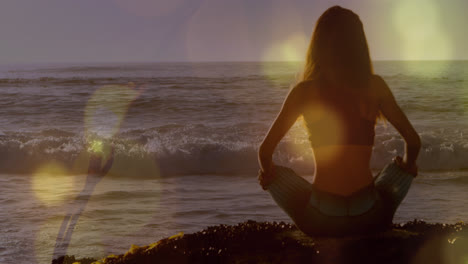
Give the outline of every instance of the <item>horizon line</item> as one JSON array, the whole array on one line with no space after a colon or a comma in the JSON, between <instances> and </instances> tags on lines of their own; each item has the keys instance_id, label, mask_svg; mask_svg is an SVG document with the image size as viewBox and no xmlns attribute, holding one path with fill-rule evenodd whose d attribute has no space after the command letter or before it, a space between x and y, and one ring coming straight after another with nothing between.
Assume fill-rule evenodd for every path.
<instances>
[{"instance_id":1,"label":"horizon line","mask_svg":"<svg viewBox=\"0 0 468 264\"><path fill-rule=\"evenodd\" d=\"M120 64L141 64L164 63L304 63L304 61L286 60L199 60L195 61L181 60L171 60L151 61L146 61L67 61L59 62L61 61L41 62L18 62L0 63L1 66L16 65L25 65L48 64ZM371 62L435 62L468 61L468 57L467 59L412 59L408 60L400 59L381 59L371 60Z\"/></svg>"}]
</instances>

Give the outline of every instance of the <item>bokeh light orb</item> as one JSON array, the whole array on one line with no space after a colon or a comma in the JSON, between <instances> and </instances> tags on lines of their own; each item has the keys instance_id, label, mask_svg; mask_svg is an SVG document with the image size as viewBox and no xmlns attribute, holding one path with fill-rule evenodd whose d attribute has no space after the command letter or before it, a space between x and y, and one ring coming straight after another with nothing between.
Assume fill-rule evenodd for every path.
<instances>
[{"instance_id":1,"label":"bokeh light orb","mask_svg":"<svg viewBox=\"0 0 468 264\"><path fill-rule=\"evenodd\" d=\"M74 182L73 176L69 175L68 171L64 165L56 161L53 160L46 163L41 166L33 173L32 178L32 187L34 194L40 201L49 206L61 204L70 197L73 192Z\"/></svg>"},{"instance_id":2,"label":"bokeh light orb","mask_svg":"<svg viewBox=\"0 0 468 264\"><path fill-rule=\"evenodd\" d=\"M93 135L101 136L105 138L109 138L113 136L117 133L124 118L128 110L130 104L140 93L130 85L108 85L99 88L96 91L88 101L85 110L84 120L86 136Z\"/></svg>"},{"instance_id":3,"label":"bokeh light orb","mask_svg":"<svg viewBox=\"0 0 468 264\"><path fill-rule=\"evenodd\" d=\"M326 142L342 142L346 134L344 122L341 116L334 110L325 104L315 103L306 110L306 121L313 125L314 122L319 121L326 127L327 127L326 131L321 130L322 134L316 134L320 131L310 131L310 133L314 133L313 137L316 139L320 139ZM320 155L321 163L334 162L339 159L338 155L341 151L339 147L338 148L332 147L321 147L320 150ZM315 159L317 155L318 148L314 148ZM315 144L319 145L323 142L311 142L313 146Z\"/></svg>"},{"instance_id":4,"label":"bokeh light orb","mask_svg":"<svg viewBox=\"0 0 468 264\"><path fill-rule=\"evenodd\" d=\"M84 122L85 136L88 143L88 147L94 151L101 151L102 147L102 143L101 139L109 139L115 136L119 131L123 121L127 113L131 103L141 94L142 90L140 89L136 89L134 83L130 83L127 85L107 85L99 88L89 99L85 108L84 117Z\"/></svg>"},{"instance_id":5,"label":"bokeh light orb","mask_svg":"<svg viewBox=\"0 0 468 264\"><path fill-rule=\"evenodd\" d=\"M289 37L282 41L276 43L272 43L271 46L266 49L263 55L262 61L264 62L262 68L263 72L267 78L275 84L279 85L283 84L279 76L291 70L295 72L297 77L302 70L303 62L304 62L308 44L308 37L302 32L294 32ZM279 67L271 62L281 62L286 69Z\"/></svg>"},{"instance_id":6,"label":"bokeh light orb","mask_svg":"<svg viewBox=\"0 0 468 264\"><path fill-rule=\"evenodd\" d=\"M99 140L93 140L90 145L90 151L92 151L94 153L102 153L103 151L103 142Z\"/></svg>"}]
</instances>

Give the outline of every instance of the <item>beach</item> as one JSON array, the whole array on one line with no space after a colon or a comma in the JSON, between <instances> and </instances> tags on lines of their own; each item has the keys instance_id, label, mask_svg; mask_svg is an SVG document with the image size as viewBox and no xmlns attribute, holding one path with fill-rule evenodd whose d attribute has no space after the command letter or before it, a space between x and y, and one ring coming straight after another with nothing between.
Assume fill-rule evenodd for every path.
<instances>
[{"instance_id":1,"label":"beach","mask_svg":"<svg viewBox=\"0 0 468 264\"><path fill-rule=\"evenodd\" d=\"M280 108L282 102L300 69L301 63L273 62L215 62L209 63L36 64L0 66L0 154L0 228L2 235L0 242L0 263L51 263L60 225L68 213L73 212L77 195L84 189L90 153L115 145L115 161L110 173L91 189L73 230L66 254L82 258L100 259L112 254L123 254L133 245L144 246L179 233L192 234L211 226L228 225L233 226L251 220L258 223L283 221L291 229L289 218L258 185L256 177L258 168L256 154L260 143ZM421 136L422 147L418 163L420 173L395 216L394 223L400 224L419 219L431 224L454 224L468 219L467 193L468 175L468 61L375 61L374 70L387 81L397 100ZM313 156L305 129L299 120L280 144L274 157L275 163L292 168L312 182L314 169ZM371 165L374 175L395 156L403 154L403 141L391 125L378 122Z\"/></svg>"}]
</instances>

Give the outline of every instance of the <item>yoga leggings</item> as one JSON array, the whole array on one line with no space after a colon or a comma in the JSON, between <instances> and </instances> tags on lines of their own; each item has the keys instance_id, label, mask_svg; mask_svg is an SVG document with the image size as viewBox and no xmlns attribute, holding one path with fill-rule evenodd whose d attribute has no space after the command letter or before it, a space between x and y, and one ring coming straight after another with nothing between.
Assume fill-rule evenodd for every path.
<instances>
[{"instance_id":1,"label":"yoga leggings","mask_svg":"<svg viewBox=\"0 0 468 264\"><path fill-rule=\"evenodd\" d=\"M268 191L276 202L291 218L300 230L309 235L343 235L360 234L384 230L391 225L393 216L397 208L407 193L414 176L403 171L395 163L389 163L378 175L371 186L366 187L348 196L341 196L317 190L311 183L295 173L292 169L276 165L274 179L267 187Z\"/></svg>"}]
</instances>

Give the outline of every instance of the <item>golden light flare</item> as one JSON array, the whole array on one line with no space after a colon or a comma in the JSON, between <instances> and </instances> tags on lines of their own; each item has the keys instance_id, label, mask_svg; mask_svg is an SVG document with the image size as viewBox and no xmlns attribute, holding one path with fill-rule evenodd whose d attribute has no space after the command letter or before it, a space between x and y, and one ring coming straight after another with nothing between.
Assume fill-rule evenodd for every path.
<instances>
[{"instance_id":1,"label":"golden light flare","mask_svg":"<svg viewBox=\"0 0 468 264\"><path fill-rule=\"evenodd\" d=\"M102 157L101 166L104 166L111 154L112 143L106 141L100 140L92 140L89 144L88 148L83 149L79 154L75 157L74 162L69 171L75 175L79 175L82 177L86 178L91 157L91 153ZM114 161L109 172L108 171L107 175L112 175L111 171L116 170L113 168L117 165L115 160L116 156L114 153ZM79 184L78 182L75 184Z\"/></svg>"},{"instance_id":2,"label":"golden light flare","mask_svg":"<svg viewBox=\"0 0 468 264\"><path fill-rule=\"evenodd\" d=\"M311 28L309 26L304 30L303 14L299 6L290 2L278 0L273 0L271 3L271 16L282 19L273 19L270 24L271 29L275 29L271 33L272 40L263 52L261 59L263 62L262 69L264 74L275 86L282 87L291 83L292 80L291 75L298 75L302 70L303 64L309 41ZM290 79L280 78L286 74L289 75ZM280 66L272 62L282 62Z\"/></svg>"},{"instance_id":3,"label":"golden light flare","mask_svg":"<svg viewBox=\"0 0 468 264\"><path fill-rule=\"evenodd\" d=\"M447 236L443 236L430 239L426 241L420 246L417 249L412 259L411 263L428 263L435 259L436 259L438 263L445 263L449 264L462 263L468 263L468 256L466 250L468 246L468 242L466 239L458 237L456 233L454 233ZM432 257L432 259L428 259L428 255Z\"/></svg>"},{"instance_id":4,"label":"golden light flare","mask_svg":"<svg viewBox=\"0 0 468 264\"><path fill-rule=\"evenodd\" d=\"M452 58L453 52L452 43L448 36L444 31L442 27L440 10L437 4L434 0L403 0L397 2L396 6L393 13L393 19L394 25L402 40L402 60L448 60Z\"/></svg>"},{"instance_id":5,"label":"golden light flare","mask_svg":"<svg viewBox=\"0 0 468 264\"><path fill-rule=\"evenodd\" d=\"M278 77L291 70L295 71L297 75L302 70L303 62L305 59L305 55L307 51L308 39L306 35L302 32L294 32L287 38L285 40L274 43L268 48L266 49L262 59L263 63L262 68L264 75L271 81L276 84L281 84L281 80ZM281 68L273 62L282 62L283 64Z\"/></svg>"},{"instance_id":6,"label":"golden light flare","mask_svg":"<svg viewBox=\"0 0 468 264\"><path fill-rule=\"evenodd\" d=\"M93 223L89 219L86 221L80 218L75 228L75 232L72 233L70 241L67 248L67 254L78 256L82 258L88 257L103 256L107 255L106 249L99 243L102 238L95 236L94 232L96 228ZM50 264L54 258L54 253L57 235L58 235L60 227L65 217L51 217L43 221L35 235L34 244L35 255L37 263L44 264ZM92 245L92 251L89 246L84 247L84 245Z\"/></svg>"},{"instance_id":7,"label":"golden light flare","mask_svg":"<svg viewBox=\"0 0 468 264\"><path fill-rule=\"evenodd\" d=\"M122 122L127 112L131 102L138 97L141 92L140 90L135 89L135 85L131 83L127 85L109 85L99 88L92 96L85 107L84 122L86 136L97 135L107 138L113 137L119 130Z\"/></svg>"},{"instance_id":8,"label":"golden light flare","mask_svg":"<svg viewBox=\"0 0 468 264\"><path fill-rule=\"evenodd\" d=\"M70 200L69 204L64 207L66 216L61 224L54 224L57 230L61 230L59 237L57 231L46 231L52 233L60 246L55 249L57 258L57 252L62 255L68 252L82 256L83 254L77 254L77 250L83 249L83 245L93 244L104 245L111 245L117 239L121 239L122 235L144 232L144 227L149 224L160 207L159 195L162 189L161 182L155 160L151 157L130 159L121 155L114 156L114 164L106 175L97 181L93 181L95 175L86 175L86 170L90 161L90 152L84 149L76 159L72 171L80 175L76 177L76 182L74 186L74 200ZM111 153L109 144L101 143L102 149L103 165ZM97 226L92 222L105 219L105 224ZM50 250L44 253L50 259L54 253ZM119 216L122 212L126 217L109 217L112 215ZM141 180L135 181L134 177L141 177ZM88 249L84 254L94 253ZM117 144L118 149L122 147ZM143 194L149 192L152 194ZM55 244L50 246L54 248Z\"/></svg>"},{"instance_id":9,"label":"golden light flare","mask_svg":"<svg viewBox=\"0 0 468 264\"><path fill-rule=\"evenodd\" d=\"M313 130L309 132L316 139L320 139L326 142L342 142L346 132L344 126L342 118L332 109L325 104L315 103L307 108L304 114L305 126L308 122L312 127L315 121L320 123L327 128L319 132ZM311 142L314 147L314 158L319 158L321 163L331 162L337 160L340 148L332 146L318 147L321 142Z\"/></svg>"},{"instance_id":10,"label":"golden light flare","mask_svg":"<svg viewBox=\"0 0 468 264\"><path fill-rule=\"evenodd\" d=\"M104 206L108 210L119 212L126 212L126 217L109 220L109 228L117 227L122 229L118 232L121 234L130 234L141 230L145 225L149 224L160 206L159 194L162 190L160 172L155 155L148 154L144 146L136 142L118 139L112 143L115 148L114 161L110 171L94 187L84 212ZM77 157L72 168L73 172L77 174L86 174L91 154L90 151L83 150ZM103 156L102 163L105 163L110 152L110 145L103 143ZM150 199L145 199L144 206L140 199L139 192L152 192ZM114 231L104 229L99 231L104 239L109 239L113 237L108 235ZM116 198L119 202L111 202L115 198L110 197L117 194L126 196L125 200L121 201L122 197ZM86 177L81 177L82 181L76 184L85 189ZM139 207L144 207L145 209L136 214L132 211ZM133 224L128 225L127 220ZM104 201L102 197L108 197Z\"/></svg>"},{"instance_id":11,"label":"golden light flare","mask_svg":"<svg viewBox=\"0 0 468 264\"><path fill-rule=\"evenodd\" d=\"M116 147L113 165L108 173L111 177L124 178L140 178L144 179L149 177L154 178L160 178L160 172L156 156L151 154L147 153L143 146L136 142L130 141L123 142L119 141L114 141L112 144ZM90 148L79 153L76 158L71 170L75 174L86 174L90 158L90 152L94 151L93 145L96 143L92 143ZM103 156L102 160L102 164L105 163L110 153L110 148L109 144L102 143L103 145L102 152ZM130 149L129 146L133 146Z\"/></svg>"},{"instance_id":12,"label":"golden light flare","mask_svg":"<svg viewBox=\"0 0 468 264\"><path fill-rule=\"evenodd\" d=\"M80 153L73 167L74 173L86 173L90 157L88 153L94 153L103 155L103 162L105 162L110 154L113 142L109 142L119 131L126 115L131 104L143 91L142 87L137 87L133 82L126 85L108 85L100 87L90 98L85 108L84 117L84 123L85 135L87 142L87 151ZM121 163L115 160L113 165L109 174L115 173L122 168Z\"/></svg>"},{"instance_id":13,"label":"golden light flare","mask_svg":"<svg viewBox=\"0 0 468 264\"><path fill-rule=\"evenodd\" d=\"M41 263L50 263L53 257L70 252L76 255L85 256L91 252L96 255L96 246L92 246L94 250L82 246L91 244L104 245L109 244L111 239L116 238L109 234L120 228L118 234L134 233L136 229L141 230L152 218L159 205L158 195L152 195L151 199L142 200L145 196L137 195L141 191L160 193L159 184L148 184L147 180L136 181L131 177L157 177L156 183L159 183L159 172L154 155L147 154L143 145L114 137L118 132L131 104L141 93L143 89L135 89L133 82L126 85L109 85L99 88L92 96L85 107L84 120L85 135L87 140L87 145L76 158L73 166L69 172L59 163L48 163L39 169L33 178L32 186L38 198L46 203L57 203L64 197L73 198L65 208L65 216L60 219L55 218L41 227L35 242L36 253ZM92 155L97 154L102 157L101 163L103 167L112 152L114 155L114 162L109 172L103 178L95 175L87 175L87 171ZM114 220L106 220L106 225L96 228L92 221L108 217L97 212L108 210L112 212L126 212L126 218L111 218ZM123 203L118 196L124 195L128 192L128 196ZM124 179L116 179L110 176L124 176ZM104 251L103 246L99 246L97 252ZM76 177L66 175L71 173L75 173ZM88 252L78 252L84 249ZM131 229L127 223L131 222ZM49 243L44 243L45 238ZM112 230L106 230L107 226ZM86 218L82 216L88 214Z\"/></svg>"},{"instance_id":14,"label":"golden light flare","mask_svg":"<svg viewBox=\"0 0 468 264\"><path fill-rule=\"evenodd\" d=\"M45 204L50 206L59 204L69 199L73 189L74 185L74 177L70 175L64 165L56 161L52 160L39 167L36 172L32 173L32 189L36 198Z\"/></svg>"},{"instance_id":15,"label":"golden light flare","mask_svg":"<svg viewBox=\"0 0 468 264\"><path fill-rule=\"evenodd\" d=\"M103 142L99 140L93 140L90 145L90 151L91 151L95 153L102 153L103 151Z\"/></svg>"},{"instance_id":16,"label":"golden light flare","mask_svg":"<svg viewBox=\"0 0 468 264\"><path fill-rule=\"evenodd\" d=\"M111 175L122 176L134 178L140 175L150 175L159 177L159 169L156 163L156 157L149 155L142 145L137 142L133 142L129 140L112 139L112 144L110 141L118 132L131 104L142 92L143 88L137 88L135 84L131 83L125 85L109 85L99 88L93 95L86 106L84 119L85 127L85 134L88 141L88 149L79 154L72 169L77 173L86 173L85 169L87 168L89 160L89 152L104 153L102 163L106 160L111 150L110 146L114 145L115 149L115 153L113 165L108 173Z\"/></svg>"},{"instance_id":17,"label":"golden light flare","mask_svg":"<svg viewBox=\"0 0 468 264\"><path fill-rule=\"evenodd\" d=\"M167 16L171 14L184 4L186 4L187 0L126 0L115 0L116 4L122 9L134 15L144 17L152 17Z\"/></svg>"},{"instance_id":18,"label":"golden light flare","mask_svg":"<svg viewBox=\"0 0 468 264\"><path fill-rule=\"evenodd\" d=\"M264 61L275 61L294 62L303 61L305 58L305 53L306 55L308 41L306 35L302 32L295 32L283 41L278 42L271 45L266 51L263 58Z\"/></svg>"}]
</instances>

